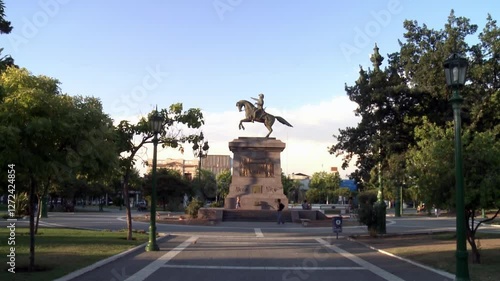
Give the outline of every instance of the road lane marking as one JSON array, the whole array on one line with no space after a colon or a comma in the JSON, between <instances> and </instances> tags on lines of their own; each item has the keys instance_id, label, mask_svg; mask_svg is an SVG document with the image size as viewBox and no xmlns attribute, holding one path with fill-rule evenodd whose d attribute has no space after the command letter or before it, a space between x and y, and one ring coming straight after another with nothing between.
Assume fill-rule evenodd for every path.
<instances>
[{"instance_id":1,"label":"road lane marking","mask_svg":"<svg viewBox=\"0 0 500 281\"><path fill-rule=\"evenodd\" d=\"M386 280L391 281L404 281L404 280L366 261L360 258L355 255L344 250L334 245L331 245L326 241L321 238L317 238L316 241L317 241L324 246L338 253L344 257L363 267Z\"/></svg>"},{"instance_id":2,"label":"road lane marking","mask_svg":"<svg viewBox=\"0 0 500 281\"><path fill-rule=\"evenodd\" d=\"M445 277L450 279L454 279L455 275L449 273L441 270L435 269L433 268L408 259L403 258L386 251L376 248L360 241L357 241L349 238L348 240L356 242L365 246L371 249L381 253L392 257L406 262L411 264L425 269L441 275Z\"/></svg>"},{"instance_id":3,"label":"road lane marking","mask_svg":"<svg viewBox=\"0 0 500 281\"><path fill-rule=\"evenodd\" d=\"M235 245L239 246L246 245L255 245L256 247L283 246L317 246L316 242L311 243L307 242L283 242L267 241L263 240L265 241L254 241L256 242L248 241L219 241L201 242L197 242L197 244L204 245L202 244L213 245L219 244L222 245Z\"/></svg>"},{"instance_id":4,"label":"road lane marking","mask_svg":"<svg viewBox=\"0 0 500 281\"><path fill-rule=\"evenodd\" d=\"M190 245L197 241L198 237L193 236L189 238L185 241L172 250L168 252L142 269L125 280L126 281L141 281L147 278L157 270L172 259Z\"/></svg>"},{"instance_id":5,"label":"road lane marking","mask_svg":"<svg viewBox=\"0 0 500 281\"><path fill-rule=\"evenodd\" d=\"M261 237L265 237L264 236L260 228L256 228L254 229L256 236L256 237L263 238Z\"/></svg>"},{"instance_id":6,"label":"road lane marking","mask_svg":"<svg viewBox=\"0 0 500 281\"><path fill-rule=\"evenodd\" d=\"M261 266L219 266L197 265L180 265L166 264L161 267L165 268L169 268L192 269L204 269L227 270L263 270L267 271L268 270L287 270L318 271L325 271L346 270L367 270L367 268L361 267L303 267L297 266L291 267L275 266L277 267Z\"/></svg>"}]
</instances>

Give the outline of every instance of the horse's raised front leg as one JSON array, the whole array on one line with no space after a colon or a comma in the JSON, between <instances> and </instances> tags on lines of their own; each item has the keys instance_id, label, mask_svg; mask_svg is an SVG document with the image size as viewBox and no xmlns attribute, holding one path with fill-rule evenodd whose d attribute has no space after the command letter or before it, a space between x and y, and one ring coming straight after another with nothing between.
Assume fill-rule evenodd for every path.
<instances>
[{"instance_id":1,"label":"horse's raised front leg","mask_svg":"<svg viewBox=\"0 0 500 281\"><path fill-rule=\"evenodd\" d=\"M245 128L242 123L243 123L245 119L241 119L243 120L240 120L239 127L240 131L241 129L245 130Z\"/></svg>"}]
</instances>

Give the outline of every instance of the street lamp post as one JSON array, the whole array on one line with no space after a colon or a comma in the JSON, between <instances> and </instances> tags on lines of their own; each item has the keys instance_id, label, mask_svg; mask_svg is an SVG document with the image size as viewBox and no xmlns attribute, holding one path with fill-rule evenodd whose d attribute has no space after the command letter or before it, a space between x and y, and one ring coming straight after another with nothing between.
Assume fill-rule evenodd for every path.
<instances>
[{"instance_id":1,"label":"street lamp post","mask_svg":"<svg viewBox=\"0 0 500 281\"><path fill-rule=\"evenodd\" d=\"M146 251L158 251L159 247L156 242L156 200L157 202L156 193L156 179L157 157L158 133L160 133L163 121L162 117L156 109L154 113L150 119L150 124L154 135L153 140L153 144L154 148L153 153L152 181L151 201L150 214L149 240L146 247Z\"/></svg>"},{"instance_id":2,"label":"street lamp post","mask_svg":"<svg viewBox=\"0 0 500 281\"><path fill-rule=\"evenodd\" d=\"M379 162L378 165L378 179L379 189L377 195L377 201L375 204L375 208L377 220L377 233L380 234L386 234L386 211L387 205L385 204L383 191L382 178L381 162Z\"/></svg>"},{"instance_id":3,"label":"street lamp post","mask_svg":"<svg viewBox=\"0 0 500 281\"><path fill-rule=\"evenodd\" d=\"M208 152L209 148L208 141L204 141L204 137L203 132L200 132L200 134L197 139L194 143L192 148L193 150L194 155L199 158L198 167L198 184L202 183L201 182L201 162L202 158L207 157Z\"/></svg>"},{"instance_id":4,"label":"street lamp post","mask_svg":"<svg viewBox=\"0 0 500 281\"><path fill-rule=\"evenodd\" d=\"M456 269L455 280L466 281L470 280L468 268L468 255L466 247L466 230L464 194L464 186L463 169L461 135L461 107L463 100L459 93L459 89L464 86L468 64L466 59L454 53L444 63L444 67L447 86L452 89L453 92L451 100L454 115L455 137L455 156L456 190L456 230L457 234L456 249Z\"/></svg>"},{"instance_id":5,"label":"street lamp post","mask_svg":"<svg viewBox=\"0 0 500 281\"><path fill-rule=\"evenodd\" d=\"M396 191L395 202L394 206L395 210L395 217L401 217L401 204L402 206L401 195L402 191L401 190L401 183L399 182L397 182Z\"/></svg>"}]
</instances>

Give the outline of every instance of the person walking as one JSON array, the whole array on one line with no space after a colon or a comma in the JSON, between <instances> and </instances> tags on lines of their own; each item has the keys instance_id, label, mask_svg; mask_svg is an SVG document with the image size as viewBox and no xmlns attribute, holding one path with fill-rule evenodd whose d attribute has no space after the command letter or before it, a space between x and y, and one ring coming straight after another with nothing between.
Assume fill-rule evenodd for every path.
<instances>
[{"instance_id":1,"label":"person walking","mask_svg":"<svg viewBox=\"0 0 500 281\"><path fill-rule=\"evenodd\" d=\"M283 203L281 203L281 199L277 199L278 206L277 207L277 223L280 224L280 223L285 224L284 219L282 217L282 212L284 208L285 207Z\"/></svg>"},{"instance_id":2,"label":"person walking","mask_svg":"<svg viewBox=\"0 0 500 281\"><path fill-rule=\"evenodd\" d=\"M240 209L241 207L241 203L240 198L238 195L236 202L236 209Z\"/></svg>"},{"instance_id":3,"label":"person walking","mask_svg":"<svg viewBox=\"0 0 500 281\"><path fill-rule=\"evenodd\" d=\"M302 209L305 210L309 210L311 209L311 205L306 201L308 200L304 200L302 204Z\"/></svg>"}]
</instances>

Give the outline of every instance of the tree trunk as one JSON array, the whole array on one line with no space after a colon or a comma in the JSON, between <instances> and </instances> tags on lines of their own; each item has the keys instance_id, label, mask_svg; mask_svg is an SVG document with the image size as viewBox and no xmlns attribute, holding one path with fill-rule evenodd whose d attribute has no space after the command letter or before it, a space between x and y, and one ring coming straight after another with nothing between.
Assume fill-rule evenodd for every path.
<instances>
[{"instance_id":1,"label":"tree trunk","mask_svg":"<svg viewBox=\"0 0 500 281\"><path fill-rule=\"evenodd\" d=\"M29 264L28 271L34 271L35 267L35 234L34 213L35 196L36 192L36 181L34 177L31 177L31 181L29 197L29 221L30 235L30 243Z\"/></svg>"},{"instance_id":2,"label":"tree trunk","mask_svg":"<svg viewBox=\"0 0 500 281\"><path fill-rule=\"evenodd\" d=\"M468 209L466 211L465 209L466 221L466 235L467 241L468 241L471 248L472 254L472 263L475 264L480 264L481 262L481 258L479 250L476 244L475 233L476 235L476 230L474 227L474 217L475 211L473 208L472 210Z\"/></svg>"},{"instance_id":3,"label":"tree trunk","mask_svg":"<svg viewBox=\"0 0 500 281\"><path fill-rule=\"evenodd\" d=\"M123 191L124 201L126 209L127 232L127 240L131 240L133 239L132 234L132 224L131 213L131 209L129 201L129 195L128 197L129 191L128 186L129 174L128 170L124 176L123 183Z\"/></svg>"},{"instance_id":4,"label":"tree trunk","mask_svg":"<svg viewBox=\"0 0 500 281\"><path fill-rule=\"evenodd\" d=\"M39 196L37 195L38 208L37 209L36 216L36 220L34 233L37 234L38 230L40 214L41 205L41 201Z\"/></svg>"},{"instance_id":5,"label":"tree trunk","mask_svg":"<svg viewBox=\"0 0 500 281\"><path fill-rule=\"evenodd\" d=\"M470 240L469 243L470 244L472 251L472 263L475 264L480 264L481 262L481 256L476 244L475 239L473 239L472 242Z\"/></svg>"}]
</instances>

